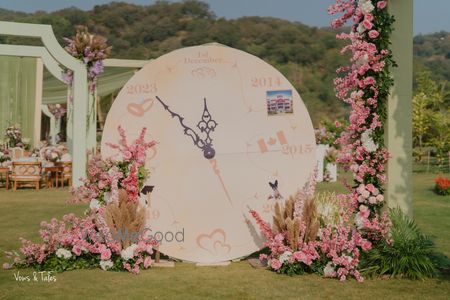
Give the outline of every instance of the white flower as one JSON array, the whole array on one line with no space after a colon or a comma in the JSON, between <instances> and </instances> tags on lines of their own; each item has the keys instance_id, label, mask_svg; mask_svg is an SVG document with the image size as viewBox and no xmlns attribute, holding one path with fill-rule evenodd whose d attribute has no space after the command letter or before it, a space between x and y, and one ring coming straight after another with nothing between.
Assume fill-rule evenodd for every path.
<instances>
[{"instance_id":1,"label":"white flower","mask_svg":"<svg viewBox=\"0 0 450 300\"><path fill-rule=\"evenodd\" d=\"M375 8L370 0L360 0L359 3L359 7L360 7L363 14L368 14L374 10L374 8Z\"/></svg>"},{"instance_id":2,"label":"white flower","mask_svg":"<svg viewBox=\"0 0 450 300\"><path fill-rule=\"evenodd\" d=\"M357 27L357 32L361 34L362 33L366 30L366 29L362 23L360 23Z\"/></svg>"},{"instance_id":3,"label":"white flower","mask_svg":"<svg viewBox=\"0 0 450 300\"><path fill-rule=\"evenodd\" d=\"M134 256L134 252L137 247L138 247L137 244L133 244L131 245L125 249L121 251L121 257L126 261L133 258Z\"/></svg>"},{"instance_id":4,"label":"white flower","mask_svg":"<svg viewBox=\"0 0 450 300\"><path fill-rule=\"evenodd\" d=\"M363 54L365 55L360 56L357 61L357 63L356 61L357 65L361 66L366 64L369 60L369 58L368 54Z\"/></svg>"},{"instance_id":5,"label":"white flower","mask_svg":"<svg viewBox=\"0 0 450 300\"><path fill-rule=\"evenodd\" d=\"M362 145L366 151L371 152L373 152L377 150L378 149L378 145L376 144L375 143L371 137L372 131L373 130L369 129L365 131L364 131L361 136Z\"/></svg>"},{"instance_id":6,"label":"white flower","mask_svg":"<svg viewBox=\"0 0 450 300\"><path fill-rule=\"evenodd\" d=\"M106 203L109 203L111 200L111 196L110 192L105 192L104 195L104 199Z\"/></svg>"},{"instance_id":7,"label":"white flower","mask_svg":"<svg viewBox=\"0 0 450 300\"><path fill-rule=\"evenodd\" d=\"M100 202L96 199L92 199L90 203L90 209L93 209L98 210L100 207Z\"/></svg>"},{"instance_id":8,"label":"white flower","mask_svg":"<svg viewBox=\"0 0 450 300\"><path fill-rule=\"evenodd\" d=\"M376 199L379 203L380 202L384 201L384 196L382 194L378 194L376 197Z\"/></svg>"},{"instance_id":9,"label":"white flower","mask_svg":"<svg viewBox=\"0 0 450 300\"><path fill-rule=\"evenodd\" d=\"M279 260L282 264L289 259L289 258L292 254L293 253L289 251L285 251L281 256L280 254Z\"/></svg>"},{"instance_id":10,"label":"white flower","mask_svg":"<svg viewBox=\"0 0 450 300\"><path fill-rule=\"evenodd\" d=\"M364 227L363 219L358 212L355 217L355 222L357 229L363 229Z\"/></svg>"},{"instance_id":11,"label":"white flower","mask_svg":"<svg viewBox=\"0 0 450 300\"><path fill-rule=\"evenodd\" d=\"M324 276L327 277L333 277L335 272L335 267L334 267L332 262L330 262L332 261L328 262L323 271L324 272Z\"/></svg>"},{"instance_id":12,"label":"white flower","mask_svg":"<svg viewBox=\"0 0 450 300\"><path fill-rule=\"evenodd\" d=\"M56 256L60 258L63 257L66 259L69 259L72 255L70 251L66 249L62 248L59 248L56 252Z\"/></svg>"},{"instance_id":13,"label":"white flower","mask_svg":"<svg viewBox=\"0 0 450 300\"><path fill-rule=\"evenodd\" d=\"M109 269L113 266L113 262L111 260L107 260L103 261L104 260L100 261L100 265L101 269L105 271Z\"/></svg>"}]
</instances>

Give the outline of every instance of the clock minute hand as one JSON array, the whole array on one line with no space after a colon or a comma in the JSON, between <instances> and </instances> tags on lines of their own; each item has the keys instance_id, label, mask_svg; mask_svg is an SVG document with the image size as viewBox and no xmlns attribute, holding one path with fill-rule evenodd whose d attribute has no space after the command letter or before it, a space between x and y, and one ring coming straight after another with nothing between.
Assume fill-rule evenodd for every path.
<instances>
[{"instance_id":1,"label":"clock minute hand","mask_svg":"<svg viewBox=\"0 0 450 300\"><path fill-rule=\"evenodd\" d=\"M212 140L209 135L210 131L213 131L217 123L211 119L206 107L206 98L205 101L205 107L202 119L197 125L202 132L206 131L207 135L206 140L201 139L197 133L193 129L188 126L184 124L184 118L178 114L172 111L167 104L162 101L157 95L156 98L161 104L164 108L167 111L171 114L172 118L177 118L180 124L184 130L184 134L190 137L193 141L194 145L202 150L205 158L210 159L215 156L215 151L212 147ZM207 117L207 123L206 121L207 129L201 127L200 124L205 121L205 114ZM212 126L207 126L210 121L214 122Z\"/></svg>"}]
</instances>

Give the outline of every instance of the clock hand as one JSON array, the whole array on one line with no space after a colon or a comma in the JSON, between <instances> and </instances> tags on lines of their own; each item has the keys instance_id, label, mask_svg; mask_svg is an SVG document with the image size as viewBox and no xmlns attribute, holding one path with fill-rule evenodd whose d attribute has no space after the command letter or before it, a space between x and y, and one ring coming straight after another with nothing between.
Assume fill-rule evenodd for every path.
<instances>
[{"instance_id":1,"label":"clock hand","mask_svg":"<svg viewBox=\"0 0 450 300\"><path fill-rule=\"evenodd\" d=\"M217 124L212 118L207 108L206 101L206 97L204 100L204 110L202 115L202 119L197 125L201 132L206 132L206 139L201 139L197 133L193 129L188 126L184 124L184 118L170 109L168 105L163 102L157 95L156 98L167 111L171 114L172 118L176 117L184 130L184 134L190 137L193 141L194 145L202 150L205 158L210 159L215 156L215 151L212 145L212 140L210 136L210 132L214 130Z\"/></svg>"},{"instance_id":2,"label":"clock hand","mask_svg":"<svg viewBox=\"0 0 450 300\"><path fill-rule=\"evenodd\" d=\"M210 162L213 170L215 174L218 178L224 191L227 198L231 205L232 207L233 205L233 204L227 188L222 177L220 173L220 171L217 166L217 162L216 159L209 159Z\"/></svg>"}]
</instances>

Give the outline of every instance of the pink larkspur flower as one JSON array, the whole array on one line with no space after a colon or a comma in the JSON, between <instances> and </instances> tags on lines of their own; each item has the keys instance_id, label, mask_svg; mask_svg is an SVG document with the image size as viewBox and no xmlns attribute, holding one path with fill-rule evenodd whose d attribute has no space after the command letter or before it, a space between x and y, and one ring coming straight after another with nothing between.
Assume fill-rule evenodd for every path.
<instances>
[{"instance_id":1,"label":"pink larkspur flower","mask_svg":"<svg viewBox=\"0 0 450 300\"><path fill-rule=\"evenodd\" d=\"M144 260L144 268L148 269L147 268L152 264L152 260L150 256L147 256Z\"/></svg>"}]
</instances>

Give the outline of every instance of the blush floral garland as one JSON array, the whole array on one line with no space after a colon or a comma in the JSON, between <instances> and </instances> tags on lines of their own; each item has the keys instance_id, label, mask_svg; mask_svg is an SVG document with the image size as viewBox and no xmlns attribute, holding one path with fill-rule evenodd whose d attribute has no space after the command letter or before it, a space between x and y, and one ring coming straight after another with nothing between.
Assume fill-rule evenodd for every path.
<instances>
[{"instance_id":1,"label":"blush floral garland","mask_svg":"<svg viewBox=\"0 0 450 300\"><path fill-rule=\"evenodd\" d=\"M339 212L339 220L334 224L328 224L323 220L315 238L304 239L305 234L315 228L311 220L317 212L315 201L319 196L315 194L315 175L296 195L294 201L294 210L293 219L287 213L291 208L286 201L283 215L280 210L274 216L274 223L280 223L278 215L283 217L288 229L275 230L254 210L249 211L266 240L269 254L261 254L260 259L267 262L269 268L278 273L288 274L317 273L327 277L339 278L342 282L351 276L359 281L363 280L359 267L361 254L370 250L377 243L391 243L388 236L391 225L388 215L381 212L385 202L383 193L386 180L385 165L389 157L383 138L386 115L386 103L393 81L390 74L389 68L395 65L389 50L389 39L394 20L387 10L387 1L373 0L336 0L335 4L329 7L329 14L343 14L331 23L335 29L341 27L350 19L354 20L349 33L340 33L336 38L350 41L342 50L343 53L351 52L350 65L337 69L338 76L335 80L335 85L337 97L352 106L348 124L336 140L340 150L337 160L353 173L355 185L349 187L352 193L334 196L336 200L327 202L331 209ZM299 238L298 244L291 245L296 234Z\"/></svg>"},{"instance_id":2,"label":"blush floral garland","mask_svg":"<svg viewBox=\"0 0 450 300\"><path fill-rule=\"evenodd\" d=\"M348 169L352 171L355 184L352 189L351 198L357 211L356 216L356 224L359 230L366 233L369 238L376 240L386 234L389 221L386 214L380 212L385 202L384 191L384 185L386 181L386 165L389 155L384 143L384 128L387 112L386 104L393 81L390 72L390 68L396 66L389 49L390 41L390 35L393 29L394 18L387 10L388 1L374 0L336 0L335 4L329 7L328 11L331 15L342 13L340 17L332 21L332 28L340 28L349 20L353 21L350 33L339 33L336 38L350 42L341 49L342 53L351 52L350 65L341 67L337 71L338 76L334 82L337 97L352 107L347 128L335 142L342 147L337 161L342 164Z\"/></svg>"}]
</instances>

